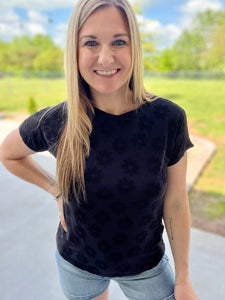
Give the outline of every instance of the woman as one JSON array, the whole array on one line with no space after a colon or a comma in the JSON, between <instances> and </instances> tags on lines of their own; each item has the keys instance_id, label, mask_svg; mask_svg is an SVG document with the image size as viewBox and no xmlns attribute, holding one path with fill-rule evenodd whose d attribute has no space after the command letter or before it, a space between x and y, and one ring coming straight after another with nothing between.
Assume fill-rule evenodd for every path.
<instances>
[{"instance_id":1,"label":"woman","mask_svg":"<svg viewBox=\"0 0 225 300\"><path fill-rule=\"evenodd\" d=\"M127 0L80 0L74 9L69 24L65 60L68 100L50 108L45 108L27 119L5 139L1 147L1 159L6 168L16 175L44 189L53 195L57 201L61 221L58 228L56 257L62 289L69 300L108 299L108 286L111 279L116 280L128 299L146 300L157 299L195 300L197 297L189 280L188 261L190 222L190 215L185 181L187 160L186 151L192 144L188 135L185 113L180 107L170 101L155 96L144 90L143 83L142 54L137 22L134 13ZM51 174L31 158L31 154L48 149L57 159L57 177ZM169 237L175 264L175 278L168 262L162 237L163 229L162 218Z\"/></svg>"}]
</instances>

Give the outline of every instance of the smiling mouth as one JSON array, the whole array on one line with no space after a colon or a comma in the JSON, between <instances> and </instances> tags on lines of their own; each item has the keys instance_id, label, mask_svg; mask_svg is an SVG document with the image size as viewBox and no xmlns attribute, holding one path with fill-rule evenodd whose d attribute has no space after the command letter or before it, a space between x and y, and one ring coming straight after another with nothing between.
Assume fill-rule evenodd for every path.
<instances>
[{"instance_id":1,"label":"smiling mouth","mask_svg":"<svg viewBox=\"0 0 225 300\"><path fill-rule=\"evenodd\" d=\"M115 74L119 72L120 69L114 69L109 71L95 70L94 72L99 75L106 76L110 76Z\"/></svg>"}]
</instances>

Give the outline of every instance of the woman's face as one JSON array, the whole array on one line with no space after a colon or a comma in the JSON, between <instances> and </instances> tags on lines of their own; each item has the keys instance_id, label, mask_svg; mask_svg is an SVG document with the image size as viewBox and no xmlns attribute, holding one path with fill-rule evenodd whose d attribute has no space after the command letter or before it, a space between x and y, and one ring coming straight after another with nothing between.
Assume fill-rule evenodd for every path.
<instances>
[{"instance_id":1,"label":"woman's face","mask_svg":"<svg viewBox=\"0 0 225 300\"><path fill-rule=\"evenodd\" d=\"M107 7L96 10L86 21L79 32L78 57L78 65L81 75L90 87L91 92L95 95L101 94L109 95L117 92L124 93L127 87L127 84L130 78L131 64L131 45L129 28L120 10L114 7Z\"/></svg>"}]
</instances>

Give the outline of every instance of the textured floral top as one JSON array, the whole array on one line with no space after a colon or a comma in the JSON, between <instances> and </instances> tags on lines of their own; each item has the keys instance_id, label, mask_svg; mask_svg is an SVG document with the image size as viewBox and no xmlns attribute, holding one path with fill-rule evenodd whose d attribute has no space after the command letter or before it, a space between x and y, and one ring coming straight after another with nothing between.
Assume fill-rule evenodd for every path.
<instances>
[{"instance_id":1,"label":"textured floral top","mask_svg":"<svg viewBox=\"0 0 225 300\"><path fill-rule=\"evenodd\" d=\"M96 108L92 121L93 125L93 130L90 136L90 154L86 161L85 179L87 202L78 206L71 190L69 198L69 205L64 204L64 212L68 231L65 232L60 223L57 234L57 246L60 254L73 265L98 275L111 277L132 275L140 273L157 265L164 254L165 249L162 237L163 229L162 221L164 196L167 188L167 167L177 163L187 149L193 146L189 138L185 113L183 109L169 100L159 98L154 101L145 103L137 109L120 115L112 115ZM35 151L49 150L55 157L57 152L57 144L67 119L67 103L63 102L53 107L44 109L31 116L20 125L20 133L23 140L28 147Z\"/></svg>"}]
</instances>

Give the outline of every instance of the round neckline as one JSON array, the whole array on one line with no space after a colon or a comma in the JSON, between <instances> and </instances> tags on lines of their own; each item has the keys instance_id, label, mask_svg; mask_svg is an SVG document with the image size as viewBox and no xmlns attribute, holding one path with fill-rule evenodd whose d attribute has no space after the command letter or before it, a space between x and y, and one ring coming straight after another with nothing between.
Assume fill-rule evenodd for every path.
<instances>
[{"instance_id":1,"label":"round neckline","mask_svg":"<svg viewBox=\"0 0 225 300\"><path fill-rule=\"evenodd\" d=\"M118 115L112 114L102 110L94 106L95 113L96 112L100 114L114 118L119 118L131 115L131 114L135 113L141 109L143 105L147 103L149 101L146 101L138 107L134 109Z\"/></svg>"}]
</instances>

